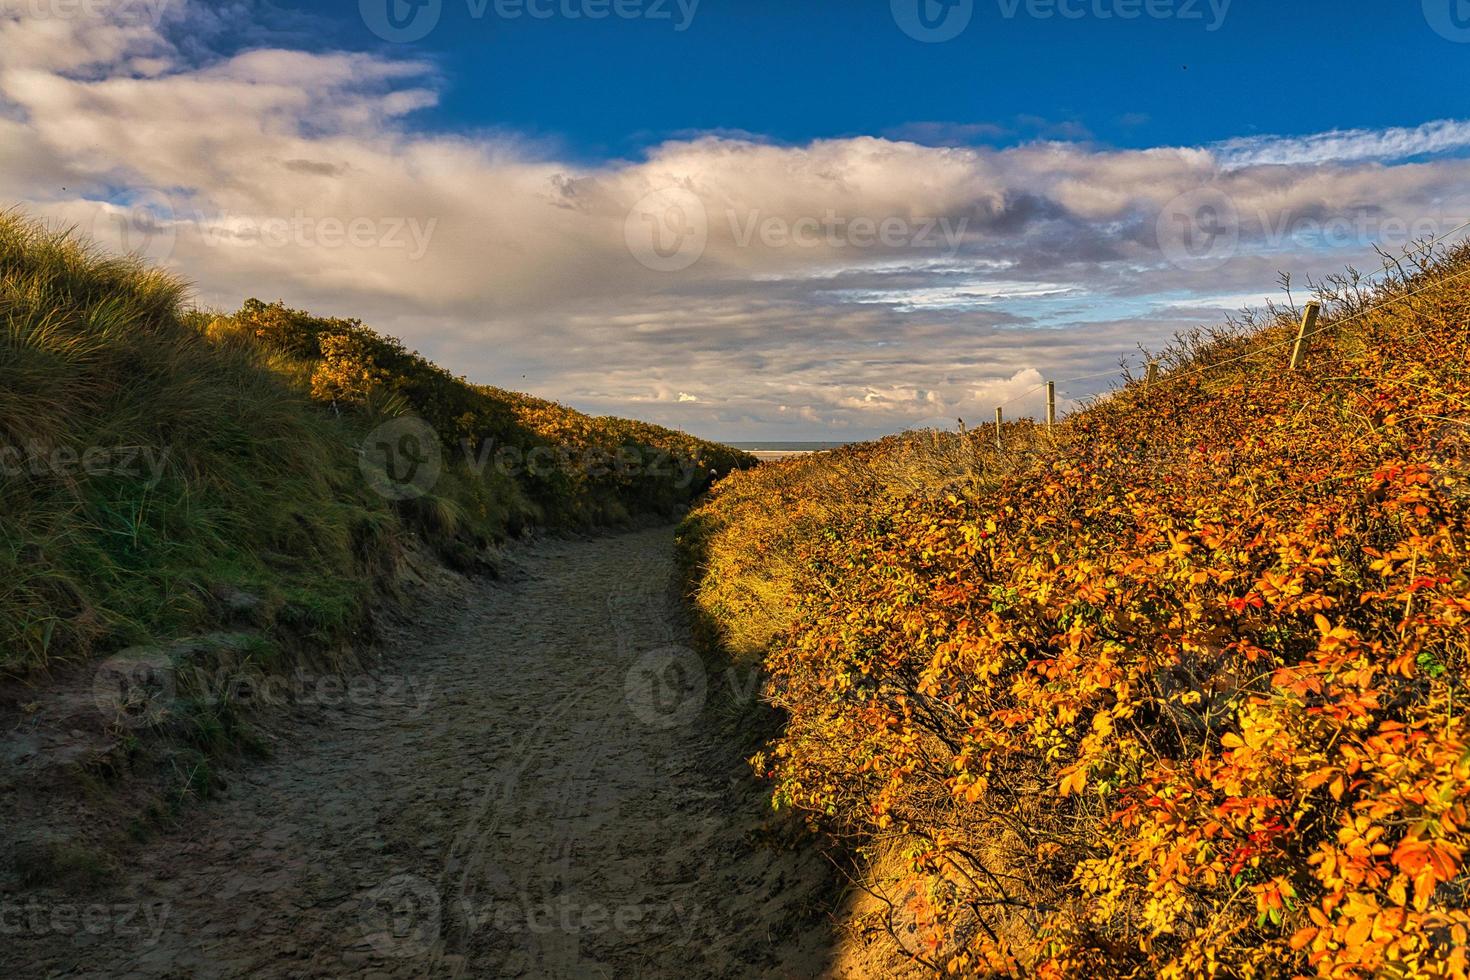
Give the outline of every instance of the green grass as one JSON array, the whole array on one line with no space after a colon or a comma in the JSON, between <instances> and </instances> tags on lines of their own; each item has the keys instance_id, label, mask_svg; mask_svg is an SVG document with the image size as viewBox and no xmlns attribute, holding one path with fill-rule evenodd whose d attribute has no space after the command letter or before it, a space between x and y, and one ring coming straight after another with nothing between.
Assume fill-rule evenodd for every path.
<instances>
[{"instance_id":1,"label":"green grass","mask_svg":"<svg viewBox=\"0 0 1470 980\"><path fill-rule=\"evenodd\" d=\"M641 512L671 515L708 485L708 471L749 464L740 453L641 423L590 418L549 402L470 384L354 320L326 319L253 299L228 317L183 308L183 283L136 260L106 256L69 233L52 231L13 213L0 216L0 674L21 675L58 662L83 660L129 645L156 644L215 628L231 618L225 597L241 592L258 598L251 625L291 647L334 647L348 642L392 573L395 555L408 535L417 535L454 566L481 568L486 546L527 528L607 525ZM594 475L566 466L542 473L473 466L461 447L488 443L526 453L538 447L665 448L699 457L699 477L682 486L662 475ZM444 474L424 496L399 502L376 493L358 466L363 439L377 425L409 413L433 426L445 451Z\"/></svg>"},{"instance_id":2,"label":"green grass","mask_svg":"<svg viewBox=\"0 0 1470 980\"><path fill-rule=\"evenodd\" d=\"M394 518L350 478L356 469L349 426L324 415L247 346L213 343L178 315L182 284L132 260L102 257L71 237L52 234L12 216L0 220L0 445L6 453L0 493L0 669L30 669L60 657L85 657L97 647L156 642L208 625L220 589L259 589L266 583L307 596L306 608L330 610L314 627L329 635L344 624L343 593L364 593L371 568L355 554L364 538L381 537Z\"/></svg>"}]
</instances>

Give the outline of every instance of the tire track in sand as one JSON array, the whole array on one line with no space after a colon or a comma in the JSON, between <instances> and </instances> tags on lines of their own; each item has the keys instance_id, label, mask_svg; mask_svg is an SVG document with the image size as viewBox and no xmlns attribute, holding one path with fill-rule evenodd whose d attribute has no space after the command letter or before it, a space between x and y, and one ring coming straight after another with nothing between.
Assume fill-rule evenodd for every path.
<instances>
[{"instance_id":1,"label":"tire track in sand","mask_svg":"<svg viewBox=\"0 0 1470 980\"><path fill-rule=\"evenodd\" d=\"M236 775L227 794L197 809L183 827L139 849L118 884L83 901L165 910L164 920L135 934L29 931L0 955L9 975L180 976L309 976L642 977L815 976L824 969L829 935L817 908L830 883L820 857L760 849L749 840L763 805L736 752L709 729L700 707L715 687L697 664L673 586L672 532L665 528L581 541L549 540L518 551L507 583L473 582L455 599L427 602L416 622L390 639L378 673L398 671L415 698L380 698L333 708L288 735L289 752ZM56 904L60 897L38 893L26 899Z\"/></svg>"}]
</instances>

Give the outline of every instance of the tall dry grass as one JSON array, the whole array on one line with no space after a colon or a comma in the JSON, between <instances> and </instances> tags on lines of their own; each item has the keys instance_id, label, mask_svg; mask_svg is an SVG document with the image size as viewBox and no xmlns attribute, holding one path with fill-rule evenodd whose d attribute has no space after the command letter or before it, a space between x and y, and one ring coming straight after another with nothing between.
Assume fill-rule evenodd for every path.
<instances>
[{"instance_id":1,"label":"tall dry grass","mask_svg":"<svg viewBox=\"0 0 1470 980\"><path fill-rule=\"evenodd\" d=\"M360 628L406 534L415 534L456 566L482 567L486 548L526 529L615 525L647 514L670 519L717 475L754 461L734 450L645 423L588 416L545 400L469 383L353 319L324 318L253 299L231 315L183 308L184 283L137 260L105 255L71 233L52 231L11 212L0 217L0 672L18 674L129 645L158 643L230 622L241 595L251 597L248 626L279 646L328 648L348 642ZM366 434L406 413L432 426L443 449L443 474L420 495L398 502L375 493L359 465ZM509 447L521 465L493 465L492 453ZM545 465L523 465L537 451Z\"/></svg>"}]
</instances>

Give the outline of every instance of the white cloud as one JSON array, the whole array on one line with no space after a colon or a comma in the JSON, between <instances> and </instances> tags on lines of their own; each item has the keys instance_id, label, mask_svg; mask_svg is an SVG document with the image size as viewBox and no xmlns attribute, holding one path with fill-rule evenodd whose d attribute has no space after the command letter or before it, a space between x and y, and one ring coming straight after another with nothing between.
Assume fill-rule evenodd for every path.
<instances>
[{"instance_id":1,"label":"white cloud","mask_svg":"<svg viewBox=\"0 0 1470 980\"><path fill-rule=\"evenodd\" d=\"M690 136L653 147L642 160L573 164L511 134L473 137L414 131L411 113L434 103L445 81L426 62L263 47L224 57L173 44L176 26L0 17L0 195L47 218L97 230L110 245L140 244L100 217L129 214L123 205L141 200L160 233L142 243L197 284L202 301L232 307L251 294L331 314L359 316L474 379L526 389L596 411L622 412L729 438L836 429L868 435L931 418L990 418L995 403L1019 399L1007 413L1040 410L1039 381L1105 370L1141 342L1156 346L1216 301L1268 291L1278 269L1318 273L1370 254L1372 241L1470 219L1470 163L1449 157L1403 165L1391 161L1465 146L1470 123L1444 121L1410 129L1232 141L1215 147L1120 150L1042 141L1003 149L939 146L865 136L778 147L747 137ZM1203 270L1171 263L1156 231L1172 200L1203 187L1221 195L1238 223L1239 247L1227 262ZM638 262L640 230L677 258L680 242L703 241L694 261L671 272ZM690 206L637 221L639 200L673 187ZM210 34L188 18L221 17L192 7L179 14L193 38Z\"/></svg>"},{"instance_id":2,"label":"white cloud","mask_svg":"<svg viewBox=\"0 0 1470 980\"><path fill-rule=\"evenodd\" d=\"M1299 137L1252 137L1226 141L1216 147L1225 165L1234 167L1266 164L1287 165L1374 160L1393 160L1470 148L1470 122L1455 120L1437 120L1414 127L1398 127L1379 130L1339 130Z\"/></svg>"}]
</instances>

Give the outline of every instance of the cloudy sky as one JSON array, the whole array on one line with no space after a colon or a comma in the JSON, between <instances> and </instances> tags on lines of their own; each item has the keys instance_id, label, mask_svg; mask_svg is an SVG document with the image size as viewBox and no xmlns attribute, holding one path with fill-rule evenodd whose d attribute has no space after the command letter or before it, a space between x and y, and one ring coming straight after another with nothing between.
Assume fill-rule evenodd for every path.
<instances>
[{"instance_id":1,"label":"cloudy sky","mask_svg":"<svg viewBox=\"0 0 1470 980\"><path fill-rule=\"evenodd\" d=\"M1304 279L1353 264L1373 268L1372 244L1390 247L1470 221L1470 23L1454 0L1370 6L1349 19L1340 3L1203 0L556 0L347 0L269 4L247 0L0 0L0 204L81 229L111 248L137 250L188 277L201 304L233 309L248 295L369 322L473 380L528 390L593 412L632 415L724 439L859 438L937 421L1037 411L1039 381L1102 373L1186 328L1272 296L1278 271ZM1107 389L1104 377L1060 386L1066 400Z\"/></svg>"}]
</instances>

